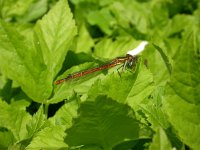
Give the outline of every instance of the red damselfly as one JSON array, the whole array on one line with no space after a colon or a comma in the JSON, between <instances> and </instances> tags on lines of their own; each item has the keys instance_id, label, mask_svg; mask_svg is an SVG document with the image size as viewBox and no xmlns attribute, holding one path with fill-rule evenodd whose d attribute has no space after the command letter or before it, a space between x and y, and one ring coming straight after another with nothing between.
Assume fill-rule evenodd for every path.
<instances>
[{"instance_id":1,"label":"red damselfly","mask_svg":"<svg viewBox=\"0 0 200 150\"><path fill-rule=\"evenodd\" d=\"M137 56L132 56L128 54L124 57L118 57L114 59L108 63L95 68L90 69L75 73L71 74L70 73L67 77L56 81L55 84L59 84L64 82L65 81L72 79L78 78L92 73L106 69L108 69L114 67L118 65L123 64L122 68L123 67L124 68L133 66L133 65L136 61L137 60Z\"/></svg>"},{"instance_id":2,"label":"red damselfly","mask_svg":"<svg viewBox=\"0 0 200 150\"><path fill-rule=\"evenodd\" d=\"M70 74L65 78L55 81L55 84L59 84L64 82L65 81L69 81L67 80L78 78L92 73L97 72L102 70L111 68L116 66L122 64L123 69L127 67L129 68L133 66L137 60L138 56L137 55L143 51L145 47L148 43L147 41L142 41L136 48L128 52L126 56L124 57L118 57L114 59L111 61L110 62L98 67L86 70L71 74Z\"/></svg>"}]
</instances>

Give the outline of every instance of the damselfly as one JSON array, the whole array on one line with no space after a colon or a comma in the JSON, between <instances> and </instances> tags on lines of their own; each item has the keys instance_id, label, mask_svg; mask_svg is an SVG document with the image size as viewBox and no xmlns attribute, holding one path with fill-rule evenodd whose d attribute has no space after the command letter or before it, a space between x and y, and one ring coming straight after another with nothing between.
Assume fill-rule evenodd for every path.
<instances>
[{"instance_id":1,"label":"damselfly","mask_svg":"<svg viewBox=\"0 0 200 150\"><path fill-rule=\"evenodd\" d=\"M108 63L98 67L90 69L75 73L68 75L67 77L56 81L55 84L59 84L65 81L72 79L78 78L95 72L110 68L114 67L118 65L123 64L122 67L124 68L128 67L129 68L135 63L138 57L136 56L132 56L128 54L124 57L118 57L114 59Z\"/></svg>"},{"instance_id":2,"label":"damselfly","mask_svg":"<svg viewBox=\"0 0 200 150\"><path fill-rule=\"evenodd\" d=\"M108 63L105 64L101 66L86 70L78 72L71 74L70 74L66 77L62 79L55 81L55 84L59 84L64 82L65 81L69 81L67 80L78 78L92 73L97 72L102 70L111 68L116 66L122 64L123 69L132 67L136 62L138 57L137 54L141 52L148 43L149 42L143 41L145 42L141 42L141 43L138 47L133 50L129 51L125 57L118 57L114 59Z\"/></svg>"}]
</instances>

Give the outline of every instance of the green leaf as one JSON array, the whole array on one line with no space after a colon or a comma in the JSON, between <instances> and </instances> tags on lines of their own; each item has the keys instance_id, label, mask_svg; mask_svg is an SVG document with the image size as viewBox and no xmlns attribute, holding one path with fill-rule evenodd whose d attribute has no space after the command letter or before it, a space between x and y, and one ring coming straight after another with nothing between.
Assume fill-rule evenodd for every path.
<instances>
[{"instance_id":1,"label":"green leaf","mask_svg":"<svg viewBox=\"0 0 200 150\"><path fill-rule=\"evenodd\" d=\"M39 132L35 136L32 140L30 144L26 147L27 150L38 149L67 149L68 145L63 142L64 140L63 136L64 137L65 135L64 130L65 129L60 126L49 126L51 127L47 127Z\"/></svg>"},{"instance_id":2,"label":"green leaf","mask_svg":"<svg viewBox=\"0 0 200 150\"><path fill-rule=\"evenodd\" d=\"M172 147L169 140L168 140L167 136L165 132L162 128L159 128L155 134L153 139L153 143L150 145L149 150L171 150L172 148Z\"/></svg>"},{"instance_id":3,"label":"green leaf","mask_svg":"<svg viewBox=\"0 0 200 150\"><path fill-rule=\"evenodd\" d=\"M164 30L166 35L169 37L174 37L176 36L180 38L180 37L184 31L188 29L189 28L190 30L192 26L193 27L195 23L195 19L194 16L182 14L179 14L175 16L171 19L166 27L166 30ZM184 23L184 27L183 25Z\"/></svg>"},{"instance_id":4,"label":"green leaf","mask_svg":"<svg viewBox=\"0 0 200 150\"><path fill-rule=\"evenodd\" d=\"M127 72L122 72L121 75L121 79L119 75L119 74L115 73L109 74L105 79L101 80L97 80L93 85L88 93L89 98L93 98L94 99L99 95L104 94L102 95L106 95L111 98L123 103L126 103L127 98L130 92L133 87L137 77L137 73L135 74Z\"/></svg>"},{"instance_id":5,"label":"green leaf","mask_svg":"<svg viewBox=\"0 0 200 150\"><path fill-rule=\"evenodd\" d=\"M63 76L62 74L64 73L65 76L65 72L67 72L67 68L68 69L71 68L69 69L73 68L73 66L79 65L84 63L87 62L100 62L96 60L90 55L92 54L82 53L74 53L76 52L69 50L71 51L68 51L67 55L63 64L63 66L59 73L59 75ZM77 71L76 69L75 71L77 72ZM57 77L60 78L60 77L61 76ZM78 72L79 71L81 70L78 70Z\"/></svg>"},{"instance_id":6,"label":"green leaf","mask_svg":"<svg viewBox=\"0 0 200 150\"><path fill-rule=\"evenodd\" d=\"M199 92L200 94L200 82L199 78L200 74L199 48L200 42L199 31L197 30L192 32L188 31L185 35L180 52L176 55L173 68L171 81L169 83L166 89L165 99L164 103L164 107L167 114L170 122L183 142L193 149L199 149L200 145L199 135L200 133L200 118L199 111L200 107L199 103L200 97ZM191 132L193 134L187 134Z\"/></svg>"},{"instance_id":7,"label":"green leaf","mask_svg":"<svg viewBox=\"0 0 200 150\"><path fill-rule=\"evenodd\" d=\"M160 48L159 51L155 49L155 47L151 45L147 47L147 49L143 52L143 56L146 61L147 59L147 65L153 76L155 84L158 86L164 86L169 79L171 68L171 63L170 58L171 58L168 51L167 52L167 49L162 40L161 42L160 40L155 42L159 47ZM161 38L160 36L159 38Z\"/></svg>"},{"instance_id":8,"label":"green leaf","mask_svg":"<svg viewBox=\"0 0 200 150\"><path fill-rule=\"evenodd\" d=\"M76 28L75 23L72 17L73 17L68 5L65 0L60 0L53 9L49 12L47 16L44 16L42 20L37 22L35 29L35 42L37 49L41 51L43 55L43 59L45 64L47 65L47 69L49 72L52 78L56 78L55 77L61 68L66 55L72 43L73 39L76 34Z\"/></svg>"},{"instance_id":9,"label":"green leaf","mask_svg":"<svg viewBox=\"0 0 200 150\"><path fill-rule=\"evenodd\" d=\"M72 2L73 3L77 5L78 4L84 2L90 3L94 3L98 4L98 1L100 0L71 0Z\"/></svg>"},{"instance_id":10,"label":"green leaf","mask_svg":"<svg viewBox=\"0 0 200 150\"><path fill-rule=\"evenodd\" d=\"M107 58L112 59L116 57L123 56L125 56L128 51L133 49L138 46L138 45L140 41L136 41L136 40L128 36L124 37L120 37L118 38L114 41L110 38L106 38L102 39L99 43L96 44L94 54L99 57L103 58Z\"/></svg>"},{"instance_id":11,"label":"green leaf","mask_svg":"<svg viewBox=\"0 0 200 150\"><path fill-rule=\"evenodd\" d=\"M67 136L65 140L69 146L91 145L92 144L96 145L105 149L110 149L117 144L129 139L139 139L139 122L135 118L135 116L131 108L126 105L122 104L116 102L111 99L104 96L100 96L94 101L87 101L81 104L79 111L79 117L75 119L72 127L65 132L67 132Z\"/></svg>"},{"instance_id":12,"label":"green leaf","mask_svg":"<svg viewBox=\"0 0 200 150\"><path fill-rule=\"evenodd\" d=\"M113 15L116 19L118 23L118 25L126 29L132 27L130 28L135 27L140 33L144 33L144 34L148 33L152 34L149 31L158 27L162 27L166 25L168 17L167 7L163 7L165 2L159 1L146 1L142 3L141 3L138 1L131 1L131 4L129 0L124 0L122 1L115 1L110 7L110 9ZM131 27L130 25L131 23Z\"/></svg>"},{"instance_id":13,"label":"green leaf","mask_svg":"<svg viewBox=\"0 0 200 150\"><path fill-rule=\"evenodd\" d=\"M28 22L33 21L44 15L48 9L48 4L47 2L49 1L45 0L35 0L37 1L32 1L32 2L24 14L17 17L17 20L20 22Z\"/></svg>"},{"instance_id":14,"label":"green leaf","mask_svg":"<svg viewBox=\"0 0 200 150\"><path fill-rule=\"evenodd\" d=\"M51 124L58 125L62 125L66 128L68 128L72 126L72 122L73 118L77 117L77 110L79 105L77 101L78 101L77 98L78 97L74 97L70 99L70 102L68 102L61 107L56 113L53 117L49 118L49 120L53 123Z\"/></svg>"},{"instance_id":15,"label":"green leaf","mask_svg":"<svg viewBox=\"0 0 200 150\"><path fill-rule=\"evenodd\" d=\"M2 81L1 85L2 87L0 91L0 97L4 100L8 102L9 102L12 96L12 81L10 80L6 80L4 77L4 80L2 75L1 78L2 76Z\"/></svg>"},{"instance_id":16,"label":"green leaf","mask_svg":"<svg viewBox=\"0 0 200 150\"><path fill-rule=\"evenodd\" d=\"M129 105L135 109L133 110L137 110L139 105L145 102L142 102L152 93L155 87L154 86L153 81L153 77L150 71L146 67L143 63L144 62L141 62L138 75L137 76L136 82L133 84L131 89L127 97L127 100L126 100Z\"/></svg>"},{"instance_id":17,"label":"green leaf","mask_svg":"<svg viewBox=\"0 0 200 150\"><path fill-rule=\"evenodd\" d=\"M26 128L27 126L28 136L26 137L31 138L34 136L40 131L45 128L48 124L47 125L47 120L44 114L43 113L43 107L41 104L41 106L37 112L35 115L34 113L34 115L27 125Z\"/></svg>"},{"instance_id":18,"label":"green leaf","mask_svg":"<svg viewBox=\"0 0 200 150\"><path fill-rule=\"evenodd\" d=\"M178 0L172 0L174 1L169 1L170 3L169 2L168 9L170 10L169 14L170 12L170 16L173 16L179 13L182 14L188 14L186 13L192 14L194 10L196 10L197 7L199 2L198 0L191 0L193 1L187 0L180 1Z\"/></svg>"},{"instance_id":19,"label":"green leaf","mask_svg":"<svg viewBox=\"0 0 200 150\"><path fill-rule=\"evenodd\" d=\"M47 11L47 0L31 0L27 1L21 0L14 1L16 0L10 0L6 1L2 1L1 12L2 18L5 20L10 20L14 18L15 19L19 22L25 22L32 21L39 18L40 17Z\"/></svg>"},{"instance_id":20,"label":"green leaf","mask_svg":"<svg viewBox=\"0 0 200 150\"><path fill-rule=\"evenodd\" d=\"M115 21L113 17L109 11L108 9L102 9L99 11L93 11L88 14L87 18L88 22L92 25L96 25L99 26L102 31L109 35L113 32L112 31L110 28L111 25L115 23Z\"/></svg>"},{"instance_id":21,"label":"green leaf","mask_svg":"<svg viewBox=\"0 0 200 150\"><path fill-rule=\"evenodd\" d=\"M117 21L118 25L122 26L124 28L129 28L129 26L130 24L135 25L137 29L143 33L146 33L147 30L147 26L148 20L147 21L148 16L146 14L147 12L150 13L149 10L144 7L144 5L140 5L137 1L132 1L130 4L130 1L126 0L121 1L123 2L115 1L110 7L110 9L112 13L115 17Z\"/></svg>"},{"instance_id":22,"label":"green leaf","mask_svg":"<svg viewBox=\"0 0 200 150\"><path fill-rule=\"evenodd\" d=\"M1 74L1 69L0 72L0 90L3 90L5 87L8 88L8 92L9 90L9 89L11 85L9 84L12 84L8 82L11 82L7 80L6 77ZM9 85L6 85L7 84ZM2 94L1 92L3 91L0 92Z\"/></svg>"},{"instance_id":23,"label":"green leaf","mask_svg":"<svg viewBox=\"0 0 200 150\"><path fill-rule=\"evenodd\" d=\"M97 5L99 0L94 0L88 1L82 0L84 1L80 0L82 1L78 0L79 1L75 0L71 0L69 1L73 3L75 7L74 8L74 14L76 21L78 25L84 23L86 23L87 18L86 20L86 18L91 11L95 11L99 9L99 5Z\"/></svg>"},{"instance_id":24,"label":"green leaf","mask_svg":"<svg viewBox=\"0 0 200 150\"><path fill-rule=\"evenodd\" d=\"M80 25L80 26L77 39L77 44L75 52L78 53L80 52L91 53L91 50L94 45L94 42L89 33L85 25L81 24L83 25Z\"/></svg>"},{"instance_id":25,"label":"green leaf","mask_svg":"<svg viewBox=\"0 0 200 150\"><path fill-rule=\"evenodd\" d=\"M99 3L100 6L105 6L110 4L114 2L116 0L103 0L99 1Z\"/></svg>"},{"instance_id":26,"label":"green leaf","mask_svg":"<svg viewBox=\"0 0 200 150\"><path fill-rule=\"evenodd\" d=\"M27 123L31 120L31 116L27 113L26 112L25 110L19 109L16 107L12 107L6 103L0 100L0 127L3 127L11 131L14 136L15 140L15 142L18 141L22 140L26 137L27 133L26 127Z\"/></svg>"},{"instance_id":27,"label":"green leaf","mask_svg":"<svg viewBox=\"0 0 200 150\"><path fill-rule=\"evenodd\" d=\"M155 131L157 131L158 128L161 127L164 129L166 129L170 127L170 125L167 119L167 116L165 112L162 107L163 100L164 88L165 87L156 87L154 91L152 92L150 96L146 98L146 99L141 105L140 103L140 108L147 118L148 122L151 124L151 128Z\"/></svg>"},{"instance_id":28,"label":"green leaf","mask_svg":"<svg viewBox=\"0 0 200 150\"><path fill-rule=\"evenodd\" d=\"M76 31L75 24L72 18L72 15L67 4L65 0L61 0L42 20L37 23L35 30L35 39L34 43L35 45L31 42L25 39L11 27L1 21L0 24L0 42L2 43L0 46L0 67L3 73L13 80L17 81L17 83L21 86L25 93L35 101L40 102L44 102L48 99L51 94L52 90L52 84L53 80L61 68L63 62L66 54L74 36Z\"/></svg>"},{"instance_id":29,"label":"green leaf","mask_svg":"<svg viewBox=\"0 0 200 150\"><path fill-rule=\"evenodd\" d=\"M7 18L11 19L11 17L15 16L19 16L25 14L28 9L33 2L35 0L28 0L30 1L22 0L9 0L7 1L1 1L1 16L5 19L9 19Z\"/></svg>"},{"instance_id":30,"label":"green leaf","mask_svg":"<svg viewBox=\"0 0 200 150\"><path fill-rule=\"evenodd\" d=\"M169 87L168 89L167 89L169 93L165 97L164 107L169 119L169 121L175 129L176 130L176 134L181 138L181 140L192 148L196 150L198 150L200 146L200 141L198 137L199 137L200 131L200 125L199 119L200 121L199 109L200 109L199 105L195 105L187 102L178 95L177 94L173 89ZM189 134L189 132L191 133L193 134Z\"/></svg>"},{"instance_id":31,"label":"green leaf","mask_svg":"<svg viewBox=\"0 0 200 150\"><path fill-rule=\"evenodd\" d=\"M17 107L19 109L26 110L26 109L31 103L30 99L20 99L20 100L16 98L18 98L19 95L19 97L20 98L20 96L24 96L24 95L20 93L21 94L18 95L15 97L16 99L12 99L10 105L13 107ZM27 98L26 96L25 98Z\"/></svg>"},{"instance_id":32,"label":"green leaf","mask_svg":"<svg viewBox=\"0 0 200 150\"><path fill-rule=\"evenodd\" d=\"M153 80L152 77L151 73L147 70L143 64L138 64L135 73L130 72L126 71L120 73L121 77L117 73L109 75L105 79L97 81L91 88L88 94L89 97L95 99L96 96L100 94L106 95L122 103L127 103L135 109L139 107L138 106L144 99L150 95L154 88L151 84Z\"/></svg>"},{"instance_id":33,"label":"green leaf","mask_svg":"<svg viewBox=\"0 0 200 150\"><path fill-rule=\"evenodd\" d=\"M4 23L5 22L0 21L0 40L2 44L0 46L0 66L1 70L5 75L14 80L19 84L26 93L29 96L34 99L42 99L42 97L47 97L50 93L51 92L47 92L44 88L43 91L38 83L42 83L45 84L47 87L52 85L46 85L48 83L45 83L38 80L44 79L44 75L46 78L47 72L45 74L45 66L40 58L39 53L36 53L33 47L32 43L26 40L17 32L9 25ZM24 52L28 50L28 53ZM50 90L47 91L51 91L51 88Z\"/></svg>"},{"instance_id":34,"label":"green leaf","mask_svg":"<svg viewBox=\"0 0 200 150\"><path fill-rule=\"evenodd\" d=\"M150 143L150 138L144 139L146 138L142 139L143 138L136 140L134 140L126 141L119 144L114 147L113 150L128 150L133 149L140 150L147 149L148 145L149 141Z\"/></svg>"},{"instance_id":35,"label":"green leaf","mask_svg":"<svg viewBox=\"0 0 200 150\"><path fill-rule=\"evenodd\" d=\"M15 139L14 140L13 134L9 131L0 131L0 149L4 149L2 150L6 149L4 150L8 149L9 145L13 144Z\"/></svg>"},{"instance_id":36,"label":"green leaf","mask_svg":"<svg viewBox=\"0 0 200 150\"><path fill-rule=\"evenodd\" d=\"M19 91L19 88L17 92L19 92L14 96L13 97L11 100L10 106L11 105L13 107L17 107L19 109L26 110L26 106L27 108L31 103L31 99L26 95L25 94L23 91Z\"/></svg>"},{"instance_id":37,"label":"green leaf","mask_svg":"<svg viewBox=\"0 0 200 150\"><path fill-rule=\"evenodd\" d=\"M188 31L185 36L183 40L181 49L177 53L174 58L174 65L172 77L170 83L169 83L172 89L173 88L177 95L179 95L181 98L190 103L199 104L200 102L200 77L199 79L200 73L200 63L199 58L200 38L199 33L200 29L196 31Z\"/></svg>"},{"instance_id":38,"label":"green leaf","mask_svg":"<svg viewBox=\"0 0 200 150\"><path fill-rule=\"evenodd\" d=\"M165 53L163 52L162 48L161 48L158 46L154 44L153 44L156 49L157 49L160 54L162 58L165 63L167 69L170 75L172 71L172 67L169 60L169 59Z\"/></svg>"},{"instance_id":39,"label":"green leaf","mask_svg":"<svg viewBox=\"0 0 200 150\"><path fill-rule=\"evenodd\" d=\"M186 148L198 150L200 146L200 116L199 110L200 100L200 26L200 15L199 0L104 0L28 0L0 0L0 99L0 145L0 149L74 149L97 150L104 149L108 150L149 149L176 149L181 150ZM58 85L52 83L57 79L65 78L70 74L97 67L95 63L100 64L117 57L125 56L127 52L137 46L140 40L146 40L150 43L140 57L135 69L121 70L119 65L115 67L70 80ZM45 109L45 113L52 117L47 119L44 115L41 107L35 115L31 116L29 112L33 113L41 103L45 106L50 105L49 110Z\"/></svg>"},{"instance_id":40,"label":"green leaf","mask_svg":"<svg viewBox=\"0 0 200 150\"><path fill-rule=\"evenodd\" d=\"M26 137L16 144L19 145L20 145L25 148L26 147L32 142L34 138L38 136L38 134L44 130L48 127L50 126L50 124L47 120L45 115L43 113L43 106L42 104L36 113L27 124L26 126L27 132L27 133Z\"/></svg>"}]
</instances>

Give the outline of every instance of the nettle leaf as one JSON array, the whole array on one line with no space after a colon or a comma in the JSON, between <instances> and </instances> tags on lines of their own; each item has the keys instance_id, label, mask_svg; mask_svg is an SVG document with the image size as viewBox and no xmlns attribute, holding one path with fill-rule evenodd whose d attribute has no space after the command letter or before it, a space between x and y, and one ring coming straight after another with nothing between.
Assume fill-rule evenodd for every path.
<instances>
[{"instance_id":1,"label":"nettle leaf","mask_svg":"<svg viewBox=\"0 0 200 150\"><path fill-rule=\"evenodd\" d=\"M36 133L30 143L26 148L27 149L40 149L38 148L47 149L60 149L64 148L65 149L69 146L65 143L64 142L64 138L66 135L66 133L64 131L68 128L72 126L72 119L76 117L77 117L78 102L75 100L76 101L72 101L65 104L58 110L54 116L48 119L52 124L52 125L49 124L48 126L41 130ZM38 118L39 120L43 120Z\"/></svg>"},{"instance_id":2,"label":"nettle leaf","mask_svg":"<svg viewBox=\"0 0 200 150\"><path fill-rule=\"evenodd\" d=\"M35 115L27 122L26 123L26 135L18 141L11 146L13 147L11 148L16 149L16 147L21 147L21 149L25 149L25 146L26 148L28 144L29 145L33 138L34 137L42 130L46 127L48 126L47 120L43 113L43 109L42 106L41 106Z\"/></svg>"},{"instance_id":3,"label":"nettle leaf","mask_svg":"<svg viewBox=\"0 0 200 150\"><path fill-rule=\"evenodd\" d=\"M76 28L75 23L72 17L73 17L68 5L65 0L60 0L54 8L47 15L42 18L42 20L38 21L35 28L35 41L36 47L43 55L43 59L52 78L56 78L55 77L62 66L62 64L69 49L76 33Z\"/></svg>"},{"instance_id":4,"label":"nettle leaf","mask_svg":"<svg viewBox=\"0 0 200 150\"><path fill-rule=\"evenodd\" d=\"M164 129L166 129L170 127L170 123L168 122L166 113L165 112L162 107L163 100L164 88L165 87L156 87L154 91L152 92L150 96L146 98L145 103L144 101L141 105L140 103L140 108L143 112L147 118L148 122L151 124L151 128L155 131L157 131L158 128L161 127Z\"/></svg>"},{"instance_id":5,"label":"nettle leaf","mask_svg":"<svg viewBox=\"0 0 200 150\"><path fill-rule=\"evenodd\" d=\"M155 134L153 140L153 144L152 142L149 148L149 150L171 150L172 148L170 141L169 141L165 132L162 128L158 128L157 132Z\"/></svg>"},{"instance_id":6,"label":"nettle leaf","mask_svg":"<svg viewBox=\"0 0 200 150\"><path fill-rule=\"evenodd\" d=\"M172 70L172 67L169 59L165 53L164 53L163 49L158 46L154 44L153 44L156 49L157 49L161 56L164 62L169 74L171 74Z\"/></svg>"},{"instance_id":7,"label":"nettle leaf","mask_svg":"<svg viewBox=\"0 0 200 150\"><path fill-rule=\"evenodd\" d=\"M83 52L87 53L91 53L92 48L94 45L94 41L90 35L88 30L87 29L85 24L81 24L79 30L77 38L77 43L75 51L76 53Z\"/></svg>"},{"instance_id":8,"label":"nettle leaf","mask_svg":"<svg viewBox=\"0 0 200 150\"><path fill-rule=\"evenodd\" d=\"M96 95L101 94L106 95L122 103L127 103L135 109L139 107L138 106L142 101L143 100L150 95L154 88L152 84L153 80L152 75L143 64L139 64L137 65L135 73L126 71L125 72L121 72L121 77L117 74L113 74L108 76L103 80L98 80L91 88L88 94L89 97L92 98L96 97Z\"/></svg>"},{"instance_id":9,"label":"nettle leaf","mask_svg":"<svg viewBox=\"0 0 200 150\"><path fill-rule=\"evenodd\" d=\"M62 125L66 128L68 128L72 126L72 119L76 117L77 117L77 113L78 105L79 107L78 101L76 97L73 98L69 100L71 101L67 103L62 106L56 113L53 117L49 118L49 120L53 123L51 124L58 125Z\"/></svg>"},{"instance_id":10,"label":"nettle leaf","mask_svg":"<svg viewBox=\"0 0 200 150\"><path fill-rule=\"evenodd\" d=\"M165 111L167 114L170 122L177 132L178 136L182 139L181 140L192 148L198 150L198 149L200 146L200 142L199 138L200 130L199 119L200 121L199 109L200 109L199 105L195 105L187 102L176 94L173 89L169 87L168 89L167 89L169 93L165 96L166 100L163 105L164 105ZM188 134L191 133L193 134Z\"/></svg>"},{"instance_id":11,"label":"nettle leaf","mask_svg":"<svg viewBox=\"0 0 200 150\"><path fill-rule=\"evenodd\" d=\"M87 19L89 23L89 24L94 25L95 25L99 26L102 31L108 35L111 35L112 34L111 25L116 23L116 22L110 12L107 8L104 8L98 11L92 11L88 14Z\"/></svg>"},{"instance_id":12,"label":"nettle leaf","mask_svg":"<svg viewBox=\"0 0 200 150\"><path fill-rule=\"evenodd\" d=\"M200 77L199 79L200 72L200 68L199 53L200 45L199 47L200 41L199 32L197 31L188 31L186 34L181 47L180 49L177 53L174 58L174 65L173 72L170 83L169 84L171 88L173 88L176 93L181 96L181 98L190 103L199 104L200 102Z\"/></svg>"},{"instance_id":13,"label":"nettle leaf","mask_svg":"<svg viewBox=\"0 0 200 150\"><path fill-rule=\"evenodd\" d=\"M36 115L35 113L31 120L27 125L26 127L27 127L28 134L28 138L32 138L34 136L41 130L45 128L48 124L47 125L47 120L43 112L43 106L41 106L37 112Z\"/></svg>"},{"instance_id":14,"label":"nettle leaf","mask_svg":"<svg viewBox=\"0 0 200 150\"><path fill-rule=\"evenodd\" d=\"M127 96L129 93L136 80L137 76L137 74L135 74L128 72L122 72L121 75L121 79L119 75L120 74L115 73L111 74L104 79L102 80L97 80L93 85L91 88L88 93L89 98L94 98L98 96L100 94L107 95L107 96L112 98L120 102L125 103L127 99Z\"/></svg>"},{"instance_id":15,"label":"nettle leaf","mask_svg":"<svg viewBox=\"0 0 200 150\"><path fill-rule=\"evenodd\" d=\"M143 52L143 58L147 60L147 65L153 75L154 81L157 86L164 86L169 79L169 78L171 71L171 67L169 55L166 55L169 53L165 50L167 49L164 43L158 39L158 41L156 41L156 49L155 47L151 45L146 48L148 49ZM161 68L163 69L160 69Z\"/></svg>"},{"instance_id":16,"label":"nettle leaf","mask_svg":"<svg viewBox=\"0 0 200 150\"><path fill-rule=\"evenodd\" d=\"M11 131L14 136L15 140L14 142L22 140L25 138L27 134L26 125L31 119L31 116L24 110L19 109L16 107L12 107L5 102L0 100L0 127L3 127Z\"/></svg>"},{"instance_id":17,"label":"nettle leaf","mask_svg":"<svg viewBox=\"0 0 200 150\"><path fill-rule=\"evenodd\" d=\"M3 149L8 149L9 145L13 144L15 140L13 135L11 131L0 131L0 148Z\"/></svg>"},{"instance_id":18,"label":"nettle leaf","mask_svg":"<svg viewBox=\"0 0 200 150\"><path fill-rule=\"evenodd\" d=\"M120 37L118 38L114 41L110 38L106 38L102 39L99 43L96 44L94 54L99 57L103 58L107 58L112 59L116 57L119 57L125 55L128 51L133 49L139 45L140 41L137 41L131 37L127 36L124 37Z\"/></svg>"},{"instance_id":19,"label":"nettle leaf","mask_svg":"<svg viewBox=\"0 0 200 150\"><path fill-rule=\"evenodd\" d=\"M132 140L124 142L120 144L119 144L112 149L115 150L130 150L134 149L141 150L148 149L148 146L151 140L150 138L144 139L146 138L142 139L143 138L136 140Z\"/></svg>"},{"instance_id":20,"label":"nettle leaf","mask_svg":"<svg viewBox=\"0 0 200 150\"><path fill-rule=\"evenodd\" d=\"M34 137L30 143L26 148L27 150L38 149L67 149L68 145L64 143L64 138L65 134L64 131L65 129L60 126L49 126L51 127L47 127L39 132Z\"/></svg>"},{"instance_id":21,"label":"nettle leaf","mask_svg":"<svg viewBox=\"0 0 200 150\"><path fill-rule=\"evenodd\" d=\"M40 78L46 74L44 71L46 67L45 66L40 58L34 49L32 43L31 43L26 40L17 32L10 26L1 21L0 22L0 40L2 44L0 46L0 65L2 73L3 73L10 78L16 81L29 96L34 99L42 98L41 94L42 95L46 95L47 93L39 87L38 83L41 83ZM41 93L37 90L42 90L43 93Z\"/></svg>"},{"instance_id":22,"label":"nettle leaf","mask_svg":"<svg viewBox=\"0 0 200 150\"><path fill-rule=\"evenodd\" d=\"M52 83L56 75L61 68L63 62L66 54L76 33L76 29L75 24L68 6L65 0L60 0L57 4L42 20L38 22L36 26L34 35L35 39L34 43L27 40L17 32L10 26L1 21L0 24L0 42L2 43L0 46L0 62L1 71L7 76L18 83L29 97L38 102L44 102L48 99L51 94L52 90Z\"/></svg>"},{"instance_id":23,"label":"nettle leaf","mask_svg":"<svg viewBox=\"0 0 200 150\"><path fill-rule=\"evenodd\" d=\"M153 77L150 71L146 67L143 63L144 62L141 62L138 75L136 81L132 86L130 91L127 97L127 100L126 100L130 106L134 108L134 110L137 110L139 105L143 103L143 100L147 98L153 91L155 89L153 81Z\"/></svg>"},{"instance_id":24,"label":"nettle leaf","mask_svg":"<svg viewBox=\"0 0 200 150\"><path fill-rule=\"evenodd\" d=\"M79 146L84 145L86 146L95 145L104 149L112 149L115 145L127 140L134 139L139 139L139 122L135 118L134 112L132 110L129 106L119 103L105 96L99 96L93 101L87 101L81 104L79 111L79 117L74 120L73 126L66 131L67 135L66 140L65 138L66 143L70 146Z\"/></svg>"},{"instance_id":25,"label":"nettle leaf","mask_svg":"<svg viewBox=\"0 0 200 150\"><path fill-rule=\"evenodd\" d=\"M47 5L47 0L28 0L30 1L22 0L9 0L7 1L2 1L1 4L1 12L2 18L6 20L10 19L10 20L14 18L19 22L23 22L32 21L39 18L40 17L46 12L48 8Z\"/></svg>"},{"instance_id":26,"label":"nettle leaf","mask_svg":"<svg viewBox=\"0 0 200 150\"><path fill-rule=\"evenodd\" d=\"M26 12L21 15L17 17L16 17L19 22L24 22L33 21L37 19L43 15L44 15L44 14L48 9L48 4L47 2L49 1L45 0L34 0L36 1L32 1L32 2L28 8L27 8ZM25 1L24 3L26 3Z\"/></svg>"},{"instance_id":27,"label":"nettle leaf","mask_svg":"<svg viewBox=\"0 0 200 150\"><path fill-rule=\"evenodd\" d=\"M165 35L167 35L169 37L176 37L176 36L180 38L180 36L184 30L187 30L185 29L190 28L191 30L191 28L195 23L195 17L190 15L180 14L175 15L172 19L171 19L166 27L165 31L164 29ZM184 27L183 25L184 23Z\"/></svg>"},{"instance_id":28,"label":"nettle leaf","mask_svg":"<svg viewBox=\"0 0 200 150\"><path fill-rule=\"evenodd\" d=\"M199 79L200 73L199 48L200 42L199 32L194 32L188 31L183 42L182 47L180 51L181 53L176 54L174 67L172 73L172 78L168 85L166 89L165 101L164 102L164 107L167 114L170 122L177 132L178 136L182 139L182 141L188 145L193 149L199 149L200 145L199 134L200 136L200 118L199 111L200 107L199 103L200 97L200 77Z\"/></svg>"},{"instance_id":29,"label":"nettle leaf","mask_svg":"<svg viewBox=\"0 0 200 150\"><path fill-rule=\"evenodd\" d=\"M150 9L148 9L147 10L145 5L148 5L148 8L150 8L151 4L149 3L143 3L143 5L136 1L132 1L130 4L130 1L126 0L121 1L123 2L115 1L110 7L110 9L113 15L116 18L118 25L122 26L120 27L129 28L130 26L130 24L134 26L142 33L146 33L148 29L147 27L148 27L149 20L148 20L151 13Z\"/></svg>"},{"instance_id":30,"label":"nettle leaf","mask_svg":"<svg viewBox=\"0 0 200 150\"><path fill-rule=\"evenodd\" d=\"M35 0L28 0L30 1L22 0L10 0L6 1L2 1L1 4L1 13L3 18L7 18L15 16L19 16L24 14L33 2Z\"/></svg>"},{"instance_id":31,"label":"nettle leaf","mask_svg":"<svg viewBox=\"0 0 200 150\"><path fill-rule=\"evenodd\" d=\"M65 130L69 128L70 127L72 127L74 121L73 120L73 119L78 117L77 110L78 109L80 104L79 103L77 97L72 97L74 98L70 98L70 102L67 103L63 105L53 117L49 119L54 125L59 126L60 129L57 129L56 135L60 132ZM97 146L93 145L88 145L83 147L85 148L83 149L91 149L93 150L98 149L102 149ZM42 137L41 139L37 139L45 143L48 145L47 142L44 142L46 140L42 140L46 137ZM41 147L45 148L44 144L43 146L42 144ZM55 135L53 136L49 136L54 138L55 136ZM36 137L33 142L38 138ZM54 144L53 148L56 148ZM62 127L64 130L61 130ZM50 139L52 139L51 137ZM56 139L58 139L57 137ZM40 133L39 134L40 136ZM48 138L49 140L49 137ZM52 144L52 141L51 142ZM40 143L39 144L40 146Z\"/></svg>"}]
</instances>

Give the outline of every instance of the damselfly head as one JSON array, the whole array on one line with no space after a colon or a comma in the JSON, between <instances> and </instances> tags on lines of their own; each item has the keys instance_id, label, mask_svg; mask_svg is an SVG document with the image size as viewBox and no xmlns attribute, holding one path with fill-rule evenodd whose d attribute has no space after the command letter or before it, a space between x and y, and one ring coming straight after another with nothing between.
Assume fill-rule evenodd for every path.
<instances>
[{"instance_id":1,"label":"damselfly head","mask_svg":"<svg viewBox=\"0 0 200 150\"><path fill-rule=\"evenodd\" d=\"M127 56L127 67L129 68L133 68L137 62L138 58L138 56L134 56L127 54L126 58Z\"/></svg>"}]
</instances>

